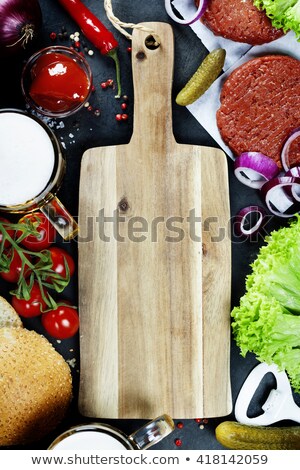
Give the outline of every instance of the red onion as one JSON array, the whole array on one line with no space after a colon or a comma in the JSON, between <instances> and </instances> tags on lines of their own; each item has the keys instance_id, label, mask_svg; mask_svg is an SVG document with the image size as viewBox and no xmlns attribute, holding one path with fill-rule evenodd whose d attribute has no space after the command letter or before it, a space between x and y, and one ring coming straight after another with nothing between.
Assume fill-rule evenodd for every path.
<instances>
[{"instance_id":1,"label":"red onion","mask_svg":"<svg viewBox=\"0 0 300 470\"><path fill-rule=\"evenodd\" d=\"M299 187L295 185L290 188L286 189L287 193L297 201L300 201L300 189ZM284 176L290 176L299 177L300 179L300 167L296 166L298 167L293 167L286 172Z\"/></svg>"},{"instance_id":2,"label":"red onion","mask_svg":"<svg viewBox=\"0 0 300 470\"><path fill-rule=\"evenodd\" d=\"M235 233L240 236L240 235L249 236L254 234L258 232L262 225L266 214L265 210L259 206L249 206L242 209L238 213L235 218L234 228ZM247 221L247 217L252 214L257 214L258 218L255 224L248 229L245 226Z\"/></svg>"},{"instance_id":3,"label":"red onion","mask_svg":"<svg viewBox=\"0 0 300 470\"><path fill-rule=\"evenodd\" d=\"M300 205L297 199L291 196L295 191L299 192L300 188L300 178L291 176L284 176L275 178L267 182L262 186L261 191L264 198L267 206L271 213L277 216L286 218L291 217L300 211Z\"/></svg>"},{"instance_id":4,"label":"red onion","mask_svg":"<svg viewBox=\"0 0 300 470\"><path fill-rule=\"evenodd\" d=\"M279 173L279 169L276 163L269 157L259 152L245 152L235 159L234 166L234 172L236 177L244 184L252 188L259 189L265 184L265 182L273 178Z\"/></svg>"},{"instance_id":5,"label":"red onion","mask_svg":"<svg viewBox=\"0 0 300 470\"><path fill-rule=\"evenodd\" d=\"M197 21L204 13L208 5L208 0L199 0L199 5L197 10L193 16L191 18L187 19L182 19L178 18L174 12L171 5L172 1L173 0L165 0L165 8L169 16L176 22L180 24L187 25L189 25Z\"/></svg>"},{"instance_id":6,"label":"red onion","mask_svg":"<svg viewBox=\"0 0 300 470\"><path fill-rule=\"evenodd\" d=\"M282 165L285 171L288 171L290 168L288 157L289 150L292 143L296 138L300 137L300 128L296 128L289 136L286 141L282 149L281 154L281 159Z\"/></svg>"},{"instance_id":7,"label":"red onion","mask_svg":"<svg viewBox=\"0 0 300 470\"><path fill-rule=\"evenodd\" d=\"M0 0L0 55L1 57L14 54L27 46L36 35L42 23L42 15L40 6L38 0Z\"/></svg>"},{"instance_id":8,"label":"red onion","mask_svg":"<svg viewBox=\"0 0 300 470\"><path fill-rule=\"evenodd\" d=\"M297 166L290 168L284 175L284 176L288 176L299 177L300 179L300 167L298 166Z\"/></svg>"}]
</instances>

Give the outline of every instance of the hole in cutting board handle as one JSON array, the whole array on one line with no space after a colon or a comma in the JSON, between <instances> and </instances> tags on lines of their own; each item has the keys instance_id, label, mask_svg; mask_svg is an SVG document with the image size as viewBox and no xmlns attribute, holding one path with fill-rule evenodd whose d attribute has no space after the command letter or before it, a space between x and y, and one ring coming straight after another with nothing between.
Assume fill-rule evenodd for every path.
<instances>
[{"instance_id":1,"label":"hole in cutting board handle","mask_svg":"<svg viewBox=\"0 0 300 470\"><path fill-rule=\"evenodd\" d=\"M161 42L159 37L158 36L154 37L153 35L148 35L145 39L145 45L148 49L153 50L155 50L160 47Z\"/></svg>"}]
</instances>

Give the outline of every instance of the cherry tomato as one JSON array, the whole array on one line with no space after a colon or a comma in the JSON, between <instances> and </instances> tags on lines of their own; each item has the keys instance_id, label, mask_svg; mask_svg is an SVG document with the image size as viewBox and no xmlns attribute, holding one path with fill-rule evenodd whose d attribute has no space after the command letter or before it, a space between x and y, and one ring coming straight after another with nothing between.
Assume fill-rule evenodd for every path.
<instances>
[{"instance_id":1,"label":"cherry tomato","mask_svg":"<svg viewBox=\"0 0 300 470\"><path fill-rule=\"evenodd\" d=\"M49 250L51 254L52 264L51 270L58 274L59 274L64 278L66 278L67 274L65 265L65 261L67 264L69 269L70 277L74 274L75 270L75 264L73 259L70 254L66 251L58 247L51 247ZM51 277L50 277L46 280L51 283Z\"/></svg>"},{"instance_id":2,"label":"cherry tomato","mask_svg":"<svg viewBox=\"0 0 300 470\"><path fill-rule=\"evenodd\" d=\"M36 228L39 236L29 235L22 240L21 244L29 250L34 251L41 251L48 248L55 240L56 232L53 226L42 212L35 212L37 213L28 214L23 217L19 220L19 223L25 223L29 221L37 225ZM23 233L20 231L17 232L17 238Z\"/></svg>"},{"instance_id":3,"label":"cherry tomato","mask_svg":"<svg viewBox=\"0 0 300 470\"><path fill-rule=\"evenodd\" d=\"M5 225L4 227L11 238L14 238L14 230L10 229L6 229ZM0 217L0 222L5 223L10 223L9 220L6 219L2 217ZM5 249L6 248L11 245L10 244L8 240L5 240L4 245ZM0 244L2 243L3 237L2 232L0 232Z\"/></svg>"},{"instance_id":4,"label":"cherry tomato","mask_svg":"<svg viewBox=\"0 0 300 470\"><path fill-rule=\"evenodd\" d=\"M8 249L4 252L7 256L12 257L10 264L9 271L7 272L0 272L0 274L1 278L8 282L15 283L17 283L19 279L22 267L22 261L18 252L14 249ZM26 265L23 273L23 277L26 278L28 277L31 271L29 267ZM30 256L26 254L24 254L28 260L30 260Z\"/></svg>"},{"instance_id":5,"label":"cherry tomato","mask_svg":"<svg viewBox=\"0 0 300 470\"><path fill-rule=\"evenodd\" d=\"M53 310L43 313L41 318L42 324L46 331L53 337L59 339L66 339L71 337L75 335L79 328L79 317L76 309L70 306L60 305L57 309Z\"/></svg>"},{"instance_id":6,"label":"cherry tomato","mask_svg":"<svg viewBox=\"0 0 300 470\"><path fill-rule=\"evenodd\" d=\"M19 299L13 295L12 300L12 305L19 315L28 318L37 316L42 314L42 311L46 309L46 304L43 299L41 291L39 286L37 282L34 282L32 288L30 292L30 296L29 300ZM46 291L44 288L44 294Z\"/></svg>"}]
</instances>

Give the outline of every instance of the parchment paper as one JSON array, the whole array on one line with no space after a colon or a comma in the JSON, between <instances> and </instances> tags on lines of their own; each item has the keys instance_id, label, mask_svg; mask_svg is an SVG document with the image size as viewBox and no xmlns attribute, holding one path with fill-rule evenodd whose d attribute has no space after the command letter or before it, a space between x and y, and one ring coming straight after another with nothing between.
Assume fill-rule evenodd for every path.
<instances>
[{"instance_id":1,"label":"parchment paper","mask_svg":"<svg viewBox=\"0 0 300 470\"><path fill-rule=\"evenodd\" d=\"M191 105L186 107L191 113L228 155L233 158L232 152L224 143L217 128L216 119L216 112L220 106L219 96L224 82L229 74L237 67L243 63L256 57L274 53L284 54L288 54L300 60L300 44L296 39L294 33L290 32L284 36L268 44L257 46L252 46L232 41L216 36L199 21L190 26L198 37L209 51L220 47L226 49L226 61L224 67L224 72L214 83L204 95ZM192 16L195 11L192 1L182 0L174 0L173 4L185 19Z\"/></svg>"}]
</instances>

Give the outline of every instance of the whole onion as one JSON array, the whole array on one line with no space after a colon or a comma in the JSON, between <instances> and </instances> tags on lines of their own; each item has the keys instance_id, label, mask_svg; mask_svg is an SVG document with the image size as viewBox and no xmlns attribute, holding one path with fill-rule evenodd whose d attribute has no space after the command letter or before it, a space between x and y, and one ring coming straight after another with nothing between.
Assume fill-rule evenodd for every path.
<instances>
[{"instance_id":1,"label":"whole onion","mask_svg":"<svg viewBox=\"0 0 300 470\"><path fill-rule=\"evenodd\" d=\"M42 15L40 6L38 0L0 0L0 56L2 57L15 54L25 48L35 37L42 23Z\"/></svg>"}]
</instances>

